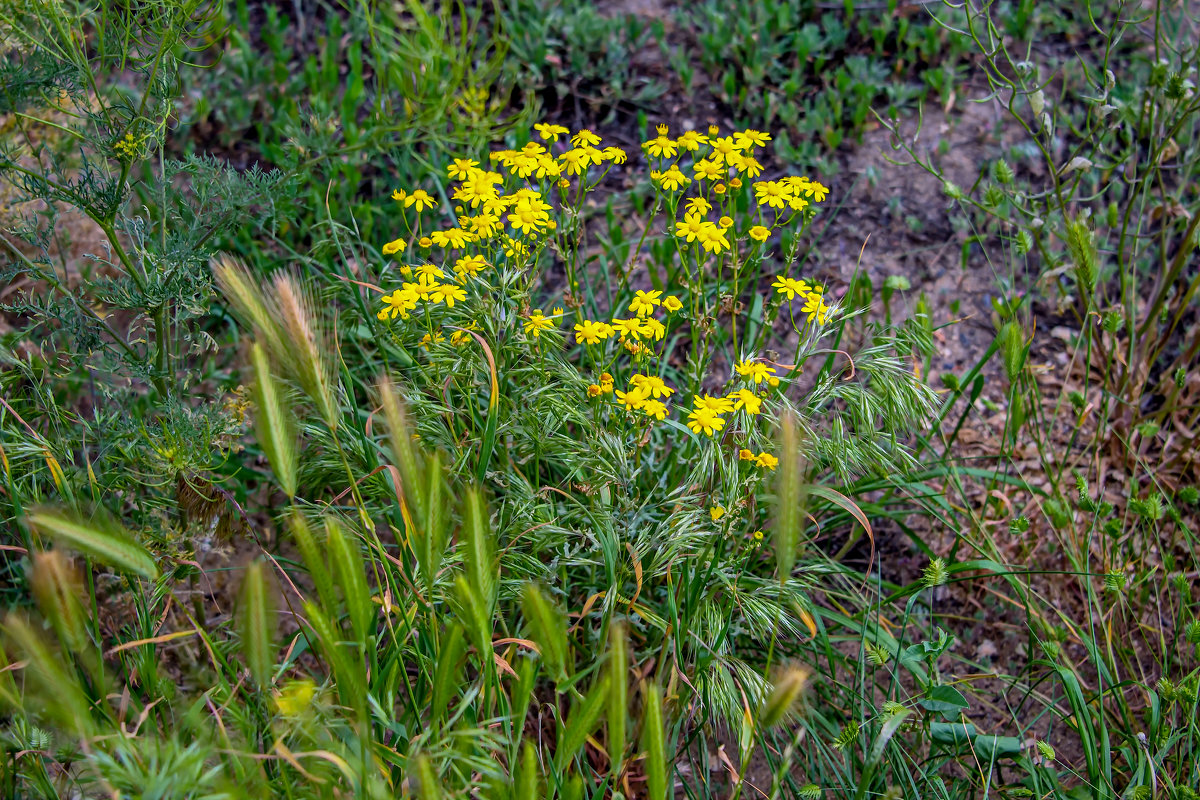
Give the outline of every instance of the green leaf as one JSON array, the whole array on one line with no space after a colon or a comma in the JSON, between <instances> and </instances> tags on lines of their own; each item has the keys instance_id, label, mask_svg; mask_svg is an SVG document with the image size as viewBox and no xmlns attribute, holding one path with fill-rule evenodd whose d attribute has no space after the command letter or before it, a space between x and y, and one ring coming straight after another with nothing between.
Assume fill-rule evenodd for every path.
<instances>
[{"instance_id":1,"label":"green leaf","mask_svg":"<svg viewBox=\"0 0 1200 800\"><path fill-rule=\"evenodd\" d=\"M939 685L931 688L928 692L926 697L917 702L928 711L942 714L948 719L952 719L969 708L969 704L961 693L952 686L944 685Z\"/></svg>"}]
</instances>

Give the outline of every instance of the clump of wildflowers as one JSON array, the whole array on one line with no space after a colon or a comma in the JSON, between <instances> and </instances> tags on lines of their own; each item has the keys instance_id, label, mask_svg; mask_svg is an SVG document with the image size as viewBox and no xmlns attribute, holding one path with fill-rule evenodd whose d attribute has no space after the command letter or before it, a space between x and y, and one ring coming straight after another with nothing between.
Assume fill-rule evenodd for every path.
<instances>
[{"instance_id":1,"label":"clump of wildflowers","mask_svg":"<svg viewBox=\"0 0 1200 800\"><path fill-rule=\"evenodd\" d=\"M759 307L771 313L785 300L803 342L816 337L836 313L816 283L785 274L763 277L763 267L777 256L772 243L783 230L804 230L829 190L804 175L764 180L757 151L770 141L770 134L752 129L730 133L687 131L673 138L664 124L642 145L652 186L677 258L669 285L628 285L640 279L636 272L621 274L621 303L588 305L573 291L579 280L579 221L586 199L613 167L628 162L624 150L606 145L595 132L539 122L530 141L517 147L492 151L485 159L455 158L445 168L454 215L450 225L437 218L445 209L423 188L399 188L392 194L400 210L399 229L381 248L398 283L384 289L377 315L399 343L412 342L434 363L450 356L437 354L446 340L469 360L475 335L494 351L525 347L501 359L510 365L524 360L543 369L547 358L558 359L563 348L577 348L568 363L595 424L624 435L637 451L649 444L649 431L670 419L680 405L679 422L663 428L660 437L691 433L693 446L733 465L728 479L737 484L739 463L760 474L776 469L778 458L760 445L770 441L773 410L782 405L791 374L760 356L769 326L751 325L740 298L760 294ZM552 314L535 307L530 292L542 268L553 260L564 265L570 290ZM706 377L710 350L725 341L746 353L726 375ZM685 355L692 366L686 379L672 360ZM722 494L732 498L748 490L729 483ZM794 261L794 250L782 254L785 264ZM762 295L760 277L771 285Z\"/></svg>"}]
</instances>

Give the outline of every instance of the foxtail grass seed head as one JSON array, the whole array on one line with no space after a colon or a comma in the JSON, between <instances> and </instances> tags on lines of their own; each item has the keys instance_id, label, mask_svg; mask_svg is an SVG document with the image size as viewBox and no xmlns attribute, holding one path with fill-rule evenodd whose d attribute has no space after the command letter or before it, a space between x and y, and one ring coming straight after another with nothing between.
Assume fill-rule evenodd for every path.
<instances>
[{"instance_id":1,"label":"foxtail grass seed head","mask_svg":"<svg viewBox=\"0 0 1200 800\"><path fill-rule=\"evenodd\" d=\"M924 569L922 575L923 582L927 588L933 588L945 584L949 575L947 567L944 560L940 557L936 557L930 561Z\"/></svg>"},{"instance_id":2,"label":"foxtail grass seed head","mask_svg":"<svg viewBox=\"0 0 1200 800\"><path fill-rule=\"evenodd\" d=\"M844 750L855 742L858 738L860 727L857 721L851 720L840 731L831 744L836 750Z\"/></svg>"},{"instance_id":3,"label":"foxtail grass seed head","mask_svg":"<svg viewBox=\"0 0 1200 800\"><path fill-rule=\"evenodd\" d=\"M260 687L269 685L275 661L275 647L276 623L273 595L270 590L265 569L261 561L255 561L248 566L244 577L238 604L238 632L241 642L241 647L252 679Z\"/></svg>"},{"instance_id":4,"label":"foxtail grass seed head","mask_svg":"<svg viewBox=\"0 0 1200 800\"><path fill-rule=\"evenodd\" d=\"M764 728L772 728L784 721L795 709L805 688L809 675L807 671L797 667L789 667L781 671L775 682L771 692L761 709L759 721Z\"/></svg>"},{"instance_id":5,"label":"foxtail grass seed head","mask_svg":"<svg viewBox=\"0 0 1200 800\"><path fill-rule=\"evenodd\" d=\"M33 513L28 520L36 530L73 549L95 558L101 563L121 572L138 575L151 580L158 577L158 567L148 550L117 522L97 513L88 518L49 510Z\"/></svg>"},{"instance_id":6,"label":"foxtail grass seed head","mask_svg":"<svg viewBox=\"0 0 1200 800\"><path fill-rule=\"evenodd\" d=\"M1025 362L1027 347L1021 327L1015 320L1009 320L1002 325L997 335L1001 355L1006 376L1010 384L1014 383L1020 374Z\"/></svg>"},{"instance_id":7,"label":"foxtail grass seed head","mask_svg":"<svg viewBox=\"0 0 1200 800\"><path fill-rule=\"evenodd\" d=\"M284 392L272 374L266 350L260 343L256 342L252 348L252 361L254 373L252 396L256 407L255 430L260 444L281 487L290 499L294 499L297 491L298 457L297 426L292 409L285 399Z\"/></svg>"},{"instance_id":8,"label":"foxtail grass seed head","mask_svg":"<svg viewBox=\"0 0 1200 800\"><path fill-rule=\"evenodd\" d=\"M79 576L67 557L60 551L53 550L35 553L32 557L31 585L36 602L43 615L51 624L63 645L75 653L81 653L88 641L85 613L81 602L82 588Z\"/></svg>"},{"instance_id":9,"label":"foxtail grass seed head","mask_svg":"<svg viewBox=\"0 0 1200 800\"><path fill-rule=\"evenodd\" d=\"M336 431L340 417L325 338L319 328L312 301L296 276L286 272L280 272L274 278L275 305L281 324L286 350L278 355L290 366L297 381L321 414L322 420L331 431Z\"/></svg>"},{"instance_id":10,"label":"foxtail grass seed head","mask_svg":"<svg viewBox=\"0 0 1200 800\"><path fill-rule=\"evenodd\" d=\"M1098 282L1099 272L1099 256L1093 231L1086 218L1078 217L1067 224L1067 243L1069 255L1074 266L1075 274L1084 300L1090 303Z\"/></svg>"},{"instance_id":11,"label":"foxtail grass seed head","mask_svg":"<svg viewBox=\"0 0 1200 800\"><path fill-rule=\"evenodd\" d=\"M1193 620L1187 624L1185 632L1185 637L1188 643L1194 645L1200 645L1200 620Z\"/></svg>"}]
</instances>

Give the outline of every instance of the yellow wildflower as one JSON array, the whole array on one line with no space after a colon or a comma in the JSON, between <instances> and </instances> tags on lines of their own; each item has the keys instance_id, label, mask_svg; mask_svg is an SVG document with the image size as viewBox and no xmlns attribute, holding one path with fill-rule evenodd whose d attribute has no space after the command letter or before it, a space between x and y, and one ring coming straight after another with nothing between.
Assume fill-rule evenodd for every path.
<instances>
[{"instance_id":1,"label":"yellow wildflower","mask_svg":"<svg viewBox=\"0 0 1200 800\"><path fill-rule=\"evenodd\" d=\"M684 216L683 222L676 222L675 231L675 235L680 238L685 238L688 243L693 242L700 234L706 222L701 214L697 213L689 213Z\"/></svg>"},{"instance_id":2,"label":"yellow wildflower","mask_svg":"<svg viewBox=\"0 0 1200 800\"><path fill-rule=\"evenodd\" d=\"M558 141L559 136L569 134L569 129L563 126L559 125L544 123L538 123L533 126L543 140L554 142Z\"/></svg>"},{"instance_id":3,"label":"yellow wildflower","mask_svg":"<svg viewBox=\"0 0 1200 800\"><path fill-rule=\"evenodd\" d=\"M782 208L787 204L791 195L790 188L778 181L764 181L753 184L757 202L761 205L767 205L773 208Z\"/></svg>"},{"instance_id":4,"label":"yellow wildflower","mask_svg":"<svg viewBox=\"0 0 1200 800\"><path fill-rule=\"evenodd\" d=\"M598 344L601 341L613 335L614 329L608 323L585 320L581 323L577 323L574 327L577 342L592 345Z\"/></svg>"},{"instance_id":5,"label":"yellow wildflower","mask_svg":"<svg viewBox=\"0 0 1200 800\"><path fill-rule=\"evenodd\" d=\"M619 333L622 341L628 337L634 340L640 340L641 329L642 325L640 318L635 317L628 319L613 319L612 326L615 332Z\"/></svg>"},{"instance_id":6,"label":"yellow wildflower","mask_svg":"<svg viewBox=\"0 0 1200 800\"><path fill-rule=\"evenodd\" d=\"M708 408L695 408L688 416L687 426L696 434L703 433L708 436L713 436L724 427L725 421L719 414Z\"/></svg>"},{"instance_id":7,"label":"yellow wildflower","mask_svg":"<svg viewBox=\"0 0 1200 800\"><path fill-rule=\"evenodd\" d=\"M294 680L287 683L275 699L276 708L282 716L293 717L300 715L309 708L316 693L316 684L310 680Z\"/></svg>"},{"instance_id":8,"label":"yellow wildflower","mask_svg":"<svg viewBox=\"0 0 1200 800\"><path fill-rule=\"evenodd\" d=\"M637 290L636 295L628 309L640 317L652 314L661 303L659 298L663 292L656 290L648 292L641 290Z\"/></svg>"},{"instance_id":9,"label":"yellow wildflower","mask_svg":"<svg viewBox=\"0 0 1200 800\"><path fill-rule=\"evenodd\" d=\"M771 138L770 134L751 129L735 133L734 138L737 144L744 150L749 150L755 147L763 147Z\"/></svg>"},{"instance_id":10,"label":"yellow wildflower","mask_svg":"<svg viewBox=\"0 0 1200 800\"><path fill-rule=\"evenodd\" d=\"M756 361L741 361L736 366L737 373L751 383L758 384L768 379L772 375L776 373L775 369L762 362Z\"/></svg>"},{"instance_id":11,"label":"yellow wildflower","mask_svg":"<svg viewBox=\"0 0 1200 800\"><path fill-rule=\"evenodd\" d=\"M756 459L756 465L762 468L773 470L778 466L778 458L766 452L761 452Z\"/></svg>"},{"instance_id":12,"label":"yellow wildflower","mask_svg":"<svg viewBox=\"0 0 1200 800\"><path fill-rule=\"evenodd\" d=\"M383 309L376 315L379 320L394 319L398 316L402 318L408 318L408 312L416 308L420 296L410 289L398 289L389 295L385 295L382 299L385 305Z\"/></svg>"},{"instance_id":13,"label":"yellow wildflower","mask_svg":"<svg viewBox=\"0 0 1200 800\"><path fill-rule=\"evenodd\" d=\"M749 415L757 415L761 413L762 403L762 399L756 395L749 389L743 388L730 395L730 399L735 399L734 411L744 408Z\"/></svg>"},{"instance_id":14,"label":"yellow wildflower","mask_svg":"<svg viewBox=\"0 0 1200 800\"><path fill-rule=\"evenodd\" d=\"M619 390L615 391L615 396L619 402L623 404L627 410L636 410L642 408L649 398L649 392L639 386L635 386L630 388L626 393Z\"/></svg>"},{"instance_id":15,"label":"yellow wildflower","mask_svg":"<svg viewBox=\"0 0 1200 800\"><path fill-rule=\"evenodd\" d=\"M403 252L407 245L406 241L402 238L398 238L387 243L382 247L382 253L385 255L391 255L399 252Z\"/></svg>"},{"instance_id":16,"label":"yellow wildflower","mask_svg":"<svg viewBox=\"0 0 1200 800\"><path fill-rule=\"evenodd\" d=\"M433 244L442 248L450 247L456 249L462 249L467 242L474 241L475 236L459 228L452 228L444 231L435 231L431 233L430 237Z\"/></svg>"},{"instance_id":17,"label":"yellow wildflower","mask_svg":"<svg viewBox=\"0 0 1200 800\"><path fill-rule=\"evenodd\" d=\"M777 276L772 285L778 294L785 295L788 300L794 299L797 294L801 294L802 296L806 293L807 287L803 281L784 276Z\"/></svg>"},{"instance_id":18,"label":"yellow wildflower","mask_svg":"<svg viewBox=\"0 0 1200 800\"><path fill-rule=\"evenodd\" d=\"M716 397L706 394L702 397L698 396L693 397L693 406L698 409L707 409L719 414L727 413L733 410L733 402L727 398L723 397Z\"/></svg>"},{"instance_id":19,"label":"yellow wildflower","mask_svg":"<svg viewBox=\"0 0 1200 800\"><path fill-rule=\"evenodd\" d=\"M708 143L708 138L696 131L687 131L677 138L677 144L683 149L689 152L694 152L698 149L700 145Z\"/></svg>"},{"instance_id":20,"label":"yellow wildflower","mask_svg":"<svg viewBox=\"0 0 1200 800\"><path fill-rule=\"evenodd\" d=\"M667 406L660 401L651 399L646 401L642 404L641 411L648 416L659 421L663 421L667 413Z\"/></svg>"},{"instance_id":21,"label":"yellow wildflower","mask_svg":"<svg viewBox=\"0 0 1200 800\"><path fill-rule=\"evenodd\" d=\"M692 166L697 179L706 180L715 180L723 176L724 170L720 163L715 161L706 159L697 162Z\"/></svg>"},{"instance_id":22,"label":"yellow wildflower","mask_svg":"<svg viewBox=\"0 0 1200 800\"><path fill-rule=\"evenodd\" d=\"M447 307L453 307L456 301L464 301L466 298L465 290L454 284L439 284L434 289L430 295L434 302L444 302Z\"/></svg>"},{"instance_id":23,"label":"yellow wildflower","mask_svg":"<svg viewBox=\"0 0 1200 800\"><path fill-rule=\"evenodd\" d=\"M572 143L575 147L594 146L601 144L601 138L588 129L582 129L570 138Z\"/></svg>"},{"instance_id":24,"label":"yellow wildflower","mask_svg":"<svg viewBox=\"0 0 1200 800\"><path fill-rule=\"evenodd\" d=\"M526 334L531 335L535 338L540 338L540 333L544 330L552 329L554 326L553 320L545 317L541 309L533 311L523 327Z\"/></svg>"},{"instance_id":25,"label":"yellow wildflower","mask_svg":"<svg viewBox=\"0 0 1200 800\"><path fill-rule=\"evenodd\" d=\"M682 302L675 295L670 295L664 299L662 305L663 309L669 313L674 313L680 310L683 306Z\"/></svg>"},{"instance_id":26,"label":"yellow wildflower","mask_svg":"<svg viewBox=\"0 0 1200 800\"><path fill-rule=\"evenodd\" d=\"M472 169L478 166L478 162L468 159L454 159L452 163L447 167L447 174L453 180L460 180L468 177Z\"/></svg>"},{"instance_id":27,"label":"yellow wildflower","mask_svg":"<svg viewBox=\"0 0 1200 800\"><path fill-rule=\"evenodd\" d=\"M416 211L420 212L426 208L432 208L435 204L434 199L424 190L418 189L405 197L403 201L406 208L415 206Z\"/></svg>"},{"instance_id":28,"label":"yellow wildflower","mask_svg":"<svg viewBox=\"0 0 1200 800\"><path fill-rule=\"evenodd\" d=\"M667 385L663 379L657 376L635 374L631 376L630 384L645 389L650 397L657 398L664 397L668 397L676 391Z\"/></svg>"},{"instance_id":29,"label":"yellow wildflower","mask_svg":"<svg viewBox=\"0 0 1200 800\"><path fill-rule=\"evenodd\" d=\"M752 226L749 231L749 236L753 239L760 242L766 241L770 236L770 229L763 226Z\"/></svg>"},{"instance_id":30,"label":"yellow wildflower","mask_svg":"<svg viewBox=\"0 0 1200 800\"><path fill-rule=\"evenodd\" d=\"M643 146L651 156L670 158L675 156L678 151L678 146L676 142L664 136L660 135L654 139L644 143Z\"/></svg>"},{"instance_id":31,"label":"yellow wildflower","mask_svg":"<svg viewBox=\"0 0 1200 800\"><path fill-rule=\"evenodd\" d=\"M665 337L666 329L662 322L653 318L646 318L639 331L648 338L658 341Z\"/></svg>"},{"instance_id":32,"label":"yellow wildflower","mask_svg":"<svg viewBox=\"0 0 1200 800\"><path fill-rule=\"evenodd\" d=\"M615 164L624 164L627 160L627 154L622 148L614 147L606 147L601 153L603 158L610 161Z\"/></svg>"},{"instance_id":33,"label":"yellow wildflower","mask_svg":"<svg viewBox=\"0 0 1200 800\"><path fill-rule=\"evenodd\" d=\"M698 233L697 238L706 252L717 253L731 248L728 240L725 235L725 230L717 226L710 222L705 222Z\"/></svg>"}]
</instances>

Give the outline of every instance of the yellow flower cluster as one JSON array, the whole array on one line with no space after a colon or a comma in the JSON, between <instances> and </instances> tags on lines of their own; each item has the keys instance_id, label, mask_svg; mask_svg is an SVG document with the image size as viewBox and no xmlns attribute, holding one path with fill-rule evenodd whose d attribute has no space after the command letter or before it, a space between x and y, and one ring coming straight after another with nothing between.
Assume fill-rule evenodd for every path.
<instances>
[{"instance_id":1,"label":"yellow flower cluster","mask_svg":"<svg viewBox=\"0 0 1200 800\"><path fill-rule=\"evenodd\" d=\"M124 161L127 160L131 161L137 157L141 150L141 140L134 137L132 133L126 133L124 137L113 144L113 150L118 158Z\"/></svg>"},{"instance_id":2,"label":"yellow flower cluster","mask_svg":"<svg viewBox=\"0 0 1200 800\"><path fill-rule=\"evenodd\" d=\"M661 341L666 335L666 324L650 315L660 307L670 315L684 307L678 297L672 295L662 299L662 291L648 291L638 290L628 309L636 315L629 318L614 318L611 323L586 319L574 326L577 343L595 346L615 334L631 353L642 352L638 344L644 339L648 341Z\"/></svg>"},{"instance_id":3,"label":"yellow flower cluster","mask_svg":"<svg viewBox=\"0 0 1200 800\"><path fill-rule=\"evenodd\" d=\"M748 461L753 461L757 467L773 470L778 466L778 458L766 452L762 452L756 455L750 449L741 449L739 452L739 460Z\"/></svg>"},{"instance_id":4,"label":"yellow flower cluster","mask_svg":"<svg viewBox=\"0 0 1200 800\"><path fill-rule=\"evenodd\" d=\"M743 188L742 174L751 179L760 176L763 168L754 155L756 148L764 146L771 138L769 134L755 130L741 131L722 137L714 125L707 135L689 131L674 139L669 138L667 125L658 125L657 136L641 144L648 156L658 161L661 169L651 170L651 178L660 188L670 193L679 191L696 181L700 183L701 194L686 200L683 217L674 224L674 235L690 244L696 241L706 253L719 254L731 249L729 231L735 222L727 215L714 223L706 217L713 207L710 198L725 203L730 211L733 207L728 191ZM828 188L803 176L790 176L776 181L760 181L753 184L760 220L746 232L752 240L765 242L773 229L762 224L761 207L796 213L802 211L812 202L819 203L828 195ZM687 153L691 160L689 176L681 162Z\"/></svg>"},{"instance_id":5,"label":"yellow flower cluster","mask_svg":"<svg viewBox=\"0 0 1200 800\"><path fill-rule=\"evenodd\" d=\"M416 281L403 282L400 288L382 298L384 306L377 314L378 319L387 320L399 317L404 319L423 302L433 305L444 303L448 308L454 308L455 302L466 301L466 291L459 285L452 283L443 283L438 280L446 277L445 273L439 268L431 264L423 264L416 269ZM462 262L476 263L467 256L456 262L455 271L459 272ZM413 271L411 267L405 267L402 273L407 271L408 276L412 277Z\"/></svg>"},{"instance_id":6,"label":"yellow flower cluster","mask_svg":"<svg viewBox=\"0 0 1200 800\"><path fill-rule=\"evenodd\" d=\"M831 310L830 306L825 303L823 293L823 287L816 285L810 285L807 281L783 276L777 276L772 286L778 294L783 296L790 301L799 296L803 302L801 313L806 316L808 322L824 326Z\"/></svg>"},{"instance_id":7,"label":"yellow flower cluster","mask_svg":"<svg viewBox=\"0 0 1200 800\"><path fill-rule=\"evenodd\" d=\"M527 270L558 229L556 207L574 210L612 165L625 163L627 155L621 148L603 146L601 138L587 129L572 133L563 126L541 123L534 126L538 139L520 147L490 152L487 166L468 158L455 158L446 167L456 224L434 230L422 230L422 212L439 210L441 202L423 189L396 189L391 196L405 211L406 234L383 244L382 253L389 257L411 256L436 263L400 264L401 287L383 295L380 320L406 319L423 307L427 325L420 343L426 349L446 339L428 313L432 307L486 301L490 287L483 283L491 269ZM825 200L829 189L800 175L761 182L763 167L754 154L771 139L764 131L744 130L722 137L714 127L704 134L691 130L671 139L667 126L659 125L656 136L642 145L652 165L650 177L666 199L671 233L700 253L719 255L744 245L746 253L767 243L777 229ZM685 308L679 296L656 290L636 290L624 317L574 320L574 339L599 363L615 354L601 349L609 339L634 356L635 370L624 390L616 390L613 375L605 371L587 390L587 396L647 423L667 419L669 398L677 392L648 367L674 316ZM698 394L692 397L686 425L695 434L714 438L727 429L731 416L743 411L747 419L763 413L767 395L781 383L773 367L750 358L735 365L739 383L726 395ZM830 312L819 286L780 276L772 286L791 301L799 294L809 321L824 325ZM556 308L550 313L535 308L517 319L527 339L536 342L563 324L564 309ZM774 469L779 461L769 453L742 448L737 457L763 469ZM478 327L474 321L467 328L450 328L450 343L467 344ZM745 442L745 432L734 427L735 448Z\"/></svg>"}]
</instances>

